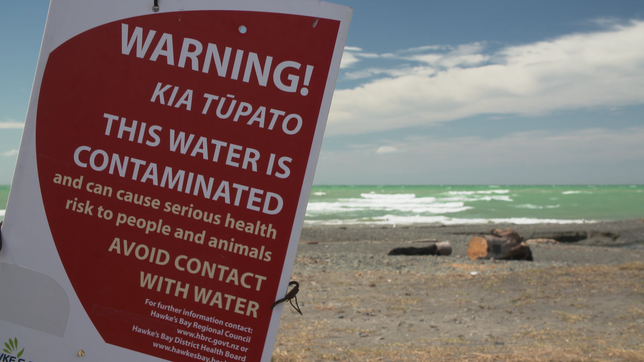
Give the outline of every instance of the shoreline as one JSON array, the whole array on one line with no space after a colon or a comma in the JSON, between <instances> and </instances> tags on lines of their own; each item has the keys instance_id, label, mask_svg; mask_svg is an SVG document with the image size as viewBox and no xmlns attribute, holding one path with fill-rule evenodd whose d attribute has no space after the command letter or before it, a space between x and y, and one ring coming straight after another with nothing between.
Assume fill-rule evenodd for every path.
<instances>
[{"instance_id":1,"label":"shoreline","mask_svg":"<svg viewBox=\"0 0 644 362\"><path fill-rule=\"evenodd\" d=\"M434 238L440 241L453 240L460 242L464 242L464 237L485 234L496 228L500 229L511 228L515 230L526 239L554 239L562 243L571 245L622 246L644 247L644 218L608 221L602 221L590 223L572 223L568 224L554 223L519 224L505 223L463 224L448 225L434 224L379 225L375 224L351 225L310 225L304 224L301 235L301 241L348 241L371 240L385 241L389 240L400 242Z\"/></svg>"},{"instance_id":2,"label":"shoreline","mask_svg":"<svg viewBox=\"0 0 644 362\"><path fill-rule=\"evenodd\" d=\"M364 270L378 272L396 270L417 270L421 273L436 274L449 274L455 271L448 267L448 263L457 263L470 268L493 263L497 266L488 269L500 272L511 269L516 270L540 269L554 267L598 265L620 265L630 263L644 262L644 222L639 219L579 225L543 224L521 225L499 224L455 225L447 226L425 225L385 226L311 226L303 228L296 255L295 271L302 260L313 260L313 264L304 266L312 272L327 270ZM472 237L489 233L494 228L508 228L514 228L525 239L554 239L560 241L554 244L544 243L530 244L534 262L516 261L469 260L467 252ZM421 247L430 244L421 240L431 240L435 242L449 242L452 248L451 256L388 256L390 250L400 247Z\"/></svg>"}]
</instances>

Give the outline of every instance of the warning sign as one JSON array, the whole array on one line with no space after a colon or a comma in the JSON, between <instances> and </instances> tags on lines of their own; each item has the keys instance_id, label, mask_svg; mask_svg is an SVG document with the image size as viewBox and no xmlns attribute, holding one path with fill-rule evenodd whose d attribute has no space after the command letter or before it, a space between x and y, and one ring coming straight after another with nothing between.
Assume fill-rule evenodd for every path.
<instances>
[{"instance_id":1,"label":"warning sign","mask_svg":"<svg viewBox=\"0 0 644 362\"><path fill-rule=\"evenodd\" d=\"M12 262L49 276L62 288L71 302L70 319L88 319L78 325L93 330L97 338L82 351L89 357L93 349L110 352L112 347L166 360L185 361L269 361L281 308L271 309L273 302L285 295L351 11L344 7L309 1L261 1L245 3L243 9L233 2L196 1L186 10L182 1L164 1L158 13L151 11L152 4L133 4L129 1L110 2L110 8L124 7L119 11L101 9L105 4L82 4L75 0L52 1L34 93L14 183L37 175L37 187L13 187L2 233L9 253L14 242L33 246L16 252ZM49 240L32 241L26 228L11 224L29 223L43 229ZM43 220L12 219L12 212L40 208ZM28 331L0 321L1 339ZM73 324L62 335L71 347L78 332ZM40 243L56 251L56 257L34 252ZM83 22L83 31L60 30L75 26L69 22ZM83 10L71 19L60 14ZM40 360L53 358L50 350Z\"/></svg>"}]
</instances>

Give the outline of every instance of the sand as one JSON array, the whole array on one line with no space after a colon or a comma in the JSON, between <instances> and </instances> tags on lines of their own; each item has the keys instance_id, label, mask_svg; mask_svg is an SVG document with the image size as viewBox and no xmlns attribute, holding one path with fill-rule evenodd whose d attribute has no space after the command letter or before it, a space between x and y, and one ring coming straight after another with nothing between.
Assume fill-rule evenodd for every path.
<instances>
[{"instance_id":1,"label":"sand","mask_svg":"<svg viewBox=\"0 0 644 362\"><path fill-rule=\"evenodd\" d=\"M644 223L641 219L615 222L587 224L486 225L344 226L304 226L292 276L301 285L298 300L303 316L287 305L284 311L273 356L275 361L644 361ZM563 240L582 239L577 241L530 245L535 261L468 260L467 253L468 241L475 235L488 233L491 229L512 227L527 239L534 238L558 237ZM388 252L395 247L428 245L423 238L450 242L454 252L449 256L388 256Z\"/></svg>"}]
</instances>

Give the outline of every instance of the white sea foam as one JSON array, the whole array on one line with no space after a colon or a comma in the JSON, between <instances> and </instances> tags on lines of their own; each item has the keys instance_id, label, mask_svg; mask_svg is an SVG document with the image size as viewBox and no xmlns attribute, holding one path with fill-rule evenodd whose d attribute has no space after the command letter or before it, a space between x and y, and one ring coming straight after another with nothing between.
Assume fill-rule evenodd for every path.
<instances>
[{"instance_id":1,"label":"white sea foam","mask_svg":"<svg viewBox=\"0 0 644 362\"><path fill-rule=\"evenodd\" d=\"M513 202L513 198L512 200L509 196L487 196L476 200L474 201L500 201Z\"/></svg>"},{"instance_id":2,"label":"white sea foam","mask_svg":"<svg viewBox=\"0 0 644 362\"><path fill-rule=\"evenodd\" d=\"M543 209L543 206L541 206L530 204L522 204L524 205L519 205L513 206L517 208L530 209Z\"/></svg>"},{"instance_id":3,"label":"white sea foam","mask_svg":"<svg viewBox=\"0 0 644 362\"><path fill-rule=\"evenodd\" d=\"M472 208L463 205L463 203L456 202L448 203L416 204L417 203L383 204L372 204L350 201L346 202L312 202L307 205L307 216L312 216L315 214L320 214L344 212L377 210L384 211L398 211L420 213L430 213L437 214L461 212Z\"/></svg>"},{"instance_id":4,"label":"white sea foam","mask_svg":"<svg viewBox=\"0 0 644 362\"><path fill-rule=\"evenodd\" d=\"M510 190L482 190L480 191L448 191L447 193L451 195L465 195L484 194L505 194L510 192Z\"/></svg>"},{"instance_id":5,"label":"white sea foam","mask_svg":"<svg viewBox=\"0 0 644 362\"><path fill-rule=\"evenodd\" d=\"M468 206L464 206L464 202L437 202L436 197L421 197L417 198L414 194L395 194L391 195L370 193L368 194L361 194L362 198L351 198L339 199L334 202L309 202L307 208L307 216L313 216L317 214L344 212L375 211L397 211L417 213L426 213L439 214L460 212L473 208Z\"/></svg>"},{"instance_id":6,"label":"white sea foam","mask_svg":"<svg viewBox=\"0 0 644 362\"><path fill-rule=\"evenodd\" d=\"M631 188L627 186L616 187L591 186L523 187L502 186L493 188L475 186L413 187L387 187L383 188L357 187L353 190L339 190L338 196L345 192L346 198L340 199L332 195L336 192L322 188L314 190L326 192L325 196L312 196L306 214L307 223L332 224L352 223L361 224L405 224L413 223L428 224L517 223L521 224L538 223L577 223L590 222L585 220L606 220L629 217L637 217L637 207L628 205L613 209L610 201L626 193L630 194L633 204L637 204L644 191L644 187ZM599 211L585 205L593 205L597 202L606 203L606 208Z\"/></svg>"},{"instance_id":7,"label":"white sea foam","mask_svg":"<svg viewBox=\"0 0 644 362\"><path fill-rule=\"evenodd\" d=\"M4 216L5 214L5 210L0 210L0 216Z\"/></svg>"},{"instance_id":8,"label":"white sea foam","mask_svg":"<svg viewBox=\"0 0 644 362\"><path fill-rule=\"evenodd\" d=\"M317 196L323 196L327 194L324 192L314 192L313 194Z\"/></svg>"},{"instance_id":9,"label":"white sea foam","mask_svg":"<svg viewBox=\"0 0 644 362\"><path fill-rule=\"evenodd\" d=\"M460 201L464 202L483 201L502 201L511 202L515 201L509 197L511 196L504 195L484 196L475 195L471 196L458 196L442 198L441 201Z\"/></svg>"},{"instance_id":10,"label":"white sea foam","mask_svg":"<svg viewBox=\"0 0 644 362\"><path fill-rule=\"evenodd\" d=\"M304 224L314 225L318 225L322 224L326 225L351 224L385 224L389 225L404 224L441 224L448 225L471 224L504 224L508 223L517 224L533 224L542 223L565 224L573 224L594 223L594 220L572 220L550 219L526 218L485 219L480 218L475 219L452 218L444 216L406 216L384 215L386 216L371 218L367 220L363 219L339 220L341 219L331 220L307 220Z\"/></svg>"},{"instance_id":11,"label":"white sea foam","mask_svg":"<svg viewBox=\"0 0 644 362\"><path fill-rule=\"evenodd\" d=\"M362 193L361 196L362 197L366 199L385 200L406 200L413 199L417 196L414 194L378 194L374 192L370 192L372 193Z\"/></svg>"}]
</instances>

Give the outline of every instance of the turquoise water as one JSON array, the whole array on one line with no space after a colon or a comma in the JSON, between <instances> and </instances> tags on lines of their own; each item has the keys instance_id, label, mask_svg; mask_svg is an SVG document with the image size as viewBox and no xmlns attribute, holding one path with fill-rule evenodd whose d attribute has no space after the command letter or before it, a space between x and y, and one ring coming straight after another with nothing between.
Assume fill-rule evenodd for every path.
<instances>
[{"instance_id":1,"label":"turquoise water","mask_svg":"<svg viewBox=\"0 0 644 362\"><path fill-rule=\"evenodd\" d=\"M644 185L578 186L555 185L551 186L314 186L309 201L305 222L311 224L346 224L353 223L376 224L439 223L448 224L502 222L525 223L550 222L563 223L577 223L593 221L644 218ZM3 216L9 190L9 186L0 186L0 221Z\"/></svg>"},{"instance_id":2,"label":"turquoise water","mask_svg":"<svg viewBox=\"0 0 644 362\"><path fill-rule=\"evenodd\" d=\"M459 224L468 223L509 222L525 224L543 222L566 223L576 223L605 220L644 218L644 185L597 186L593 185L575 186L559 185L541 186L313 186L306 214L306 222L327 224L356 223L394 224L425 223Z\"/></svg>"},{"instance_id":3,"label":"turquoise water","mask_svg":"<svg viewBox=\"0 0 644 362\"><path fill-rule=\"evenodd\" d=\"M7 200L9 192L9 186L4 186L0 185L0 220L3 220L4 216L4 211L6 207Z\"/></svg>"}]
</instances>

